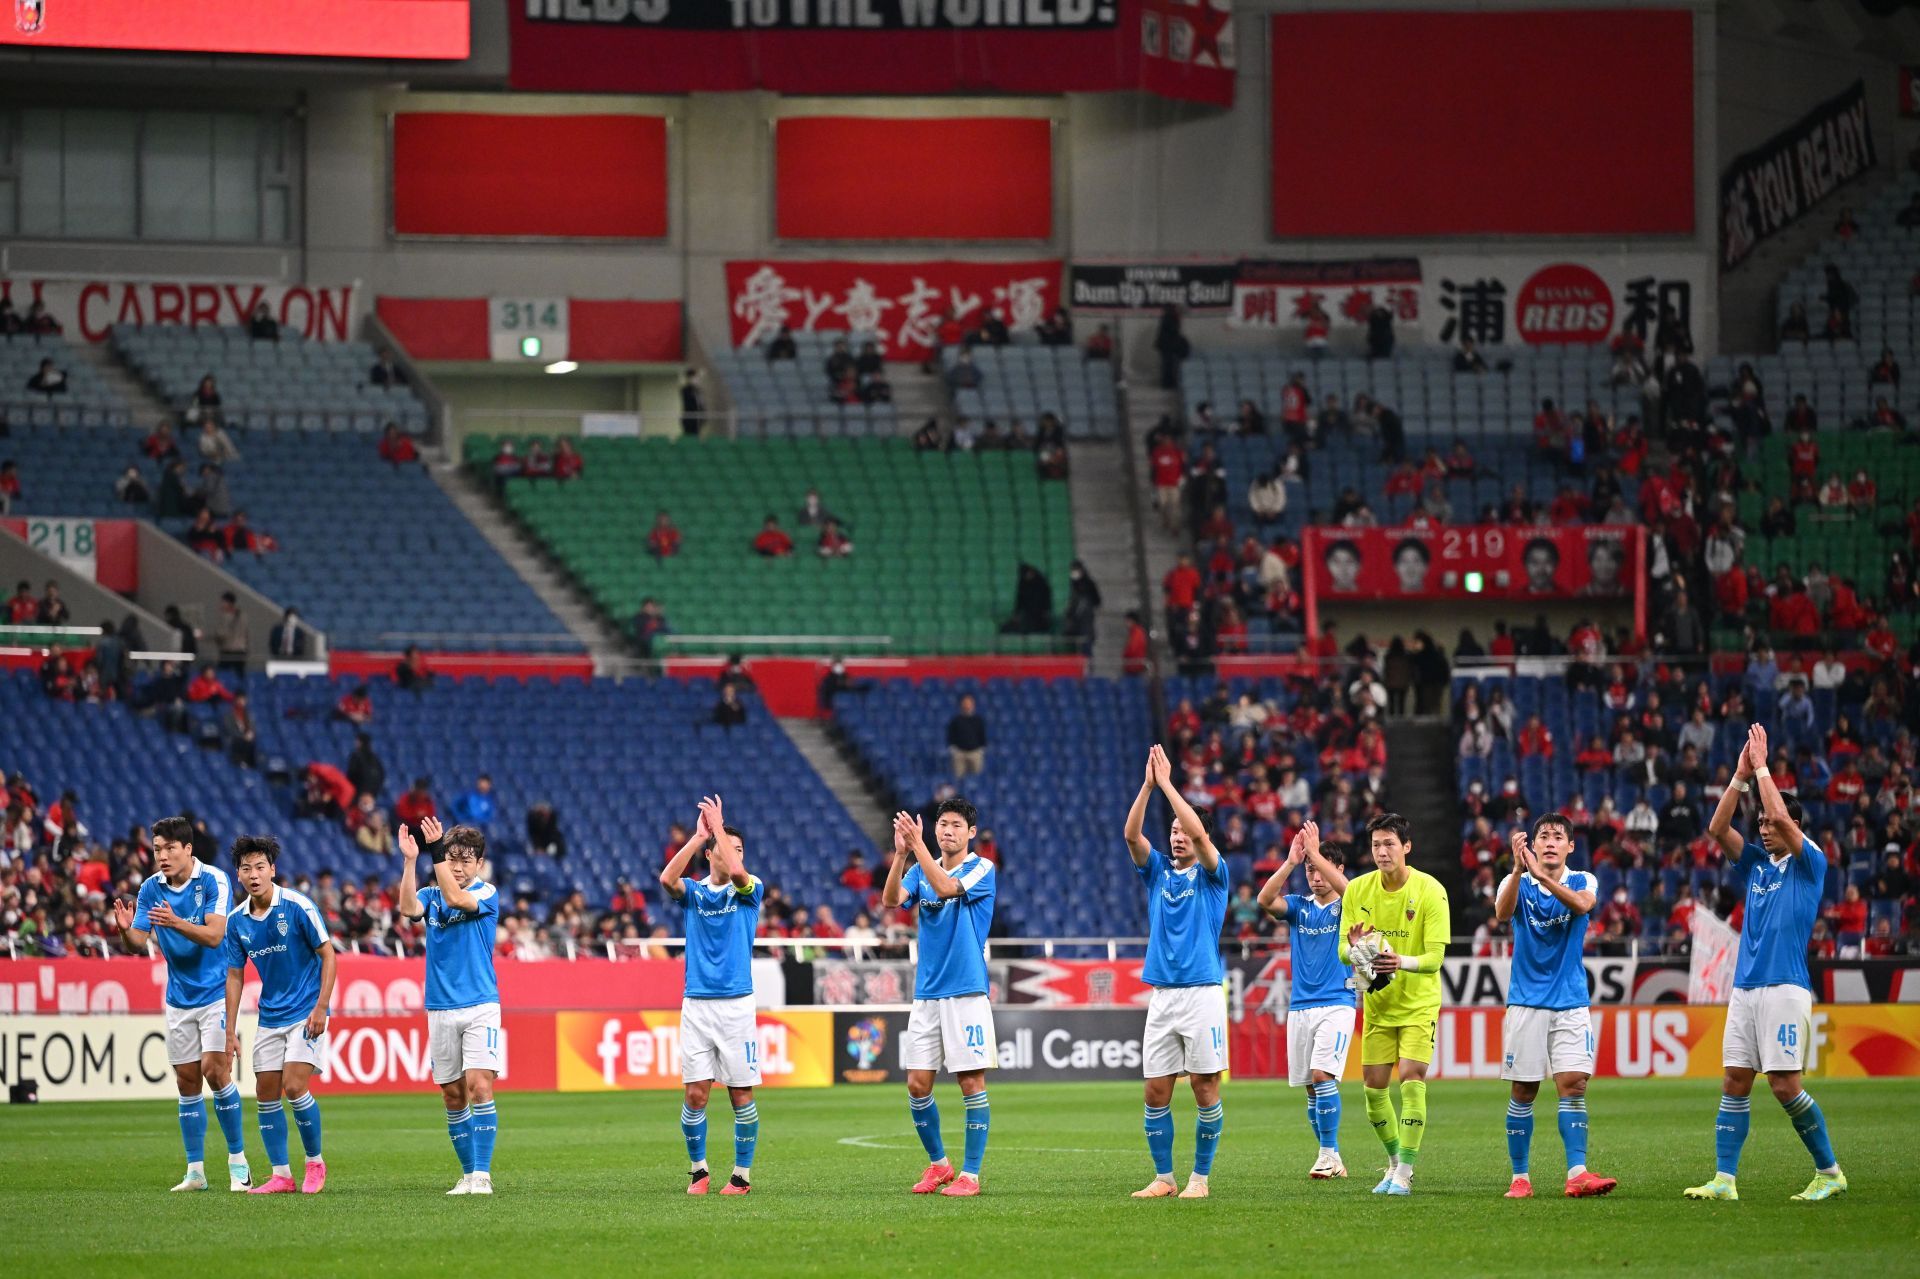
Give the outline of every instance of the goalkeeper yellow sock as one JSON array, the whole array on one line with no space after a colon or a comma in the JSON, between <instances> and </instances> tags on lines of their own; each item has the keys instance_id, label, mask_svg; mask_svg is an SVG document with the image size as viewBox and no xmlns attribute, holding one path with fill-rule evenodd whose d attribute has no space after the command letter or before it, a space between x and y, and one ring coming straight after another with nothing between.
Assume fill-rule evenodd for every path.
<instances>
[{"instance_id":1,"label":"goalkeeper yellow sock","mask_svg":"<svg viewBox=\"0 0 1920 1279\"><path fill-rule=\"evenodd\" d=\"M1387 1088L1365 1087L1364 1091L1365 1107L1369 1122L1385 1148L1390 1160L1398 1158L1400 1149L1399 1130L1390 1093Z\"/></svg>"},{"instance_id":2,"label":"goalkeeper yellow sock","mask_svg":"<svg viewBox=\"0 0 1920 1279\"><path fill-rule=\"evenodd\" d=\"M1401 1085L1400 1150L1399 1157L1403 1163L1412 1164L1417 1160L1426 1123L1426 1107L1427 1085L1424 1080L1402 1080Z\"/></svg>"}]
</instances>

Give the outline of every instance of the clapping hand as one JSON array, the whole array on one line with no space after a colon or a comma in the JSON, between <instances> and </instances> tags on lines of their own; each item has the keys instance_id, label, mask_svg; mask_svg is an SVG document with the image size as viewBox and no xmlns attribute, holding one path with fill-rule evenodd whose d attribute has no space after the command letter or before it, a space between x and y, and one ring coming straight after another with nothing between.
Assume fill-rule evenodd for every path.
<instances>
[{"instance_id":1,"label":"clapping hand","mask_svg":"<svg viewBox=\"0 0 1920 1279\"><path fill-rule=\"evenodd\" d=\"M419 854L419 846L410 827L404 823L400 823L397 832L397 842L400 852L410 861L417 858Z\"/></svg>"},{"instance_id":2,"label":"clapping hand","mask_svg":"<svg viewBox=\"0 0 1920 1279\"><path fill-rule=\"evenodd\" d=\"M1147 767L1149 779L1155 787L1165 787L1170 784L1172 771L1170 761L1163 748L1157 744L1150 748Z\"/></svg>"},{"instance_id":3,"label":"clapping hand","mask_svg":"<svg viewBox=\"0 0 1920 1279\"><path fill-rule=\"evenodd\" d=\"M1516 830L1511 835L1510 842L1516 869L1522 873L1536 873L1536 866L1527 836L1524 831Z\"/></svg>"},{"instance_id":4,"label":"clapping hand","mask_svg":"<svg viewBox=\"0 0 1920 1279\"><path fill-rule=\"evenodd\" d=\"M429 815L422 819L420 826L421 837L429 844L439 841L443 835L443 828L437 816Z\"/></svg>"},{"instance_id":5,"label":"clapping hand","mask_svg":"<svg viewBox=\"0 0 1920 1279\"><path fill-rule=\"evenodd\" d=\"M132 928L136 914L135 905L117 897L112 904L113 916L118 929L123 933Z\"/></svg>"}]
</instances>

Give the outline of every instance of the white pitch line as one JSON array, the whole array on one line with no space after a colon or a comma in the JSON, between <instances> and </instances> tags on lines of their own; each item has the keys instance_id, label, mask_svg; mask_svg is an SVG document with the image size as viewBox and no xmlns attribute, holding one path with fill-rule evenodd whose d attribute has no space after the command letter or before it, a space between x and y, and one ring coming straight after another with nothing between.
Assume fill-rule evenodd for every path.
<instances>
[{"instance_id":1,"label":"white pitch line","mask_svg":"<svg viewBox=\"0 0 1920 1279\"><path fill-rule=\"evenodd\" d=\"M838 1138L838 1144L873 1150L892 1151L917 1149L915 1145L881 1142L877 1135ZM1006 1147L997 1145L992 1148L1000 1152L1040 1153L1104 1154L1116 1153L1115 1148L1058 1148L1036 1147Z\"/></svg>"}]
</instances>

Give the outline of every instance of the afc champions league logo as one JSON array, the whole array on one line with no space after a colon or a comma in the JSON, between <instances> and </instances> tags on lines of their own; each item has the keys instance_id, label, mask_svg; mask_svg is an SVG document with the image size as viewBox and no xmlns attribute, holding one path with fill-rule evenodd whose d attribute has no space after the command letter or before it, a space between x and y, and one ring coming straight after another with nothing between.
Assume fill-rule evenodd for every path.
<instances>
[{"instance_id":1,"label":"afc champions league logo","mask_svg":"<svg viewBox=\"0 0 1920 1279\"><path fill-rule=\"evenodd\" d=\"M41 31L45 22L45 13L47 0L15 0L14 9L16 27L23 35L34 35Z\"/></svg>"}]
</instances>

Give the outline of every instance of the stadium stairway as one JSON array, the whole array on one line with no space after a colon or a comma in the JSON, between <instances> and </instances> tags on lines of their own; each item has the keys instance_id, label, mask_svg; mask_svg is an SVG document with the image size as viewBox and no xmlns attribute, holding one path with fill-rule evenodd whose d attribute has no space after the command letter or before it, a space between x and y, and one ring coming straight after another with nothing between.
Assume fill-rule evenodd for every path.
<instances>
[{"instance_id":1,"label":"stadium stairway","mask_svg":"<svg viewBox=\"0 0 1920 1279\"><path fill-rule=\"evenodd\" d=\"M891 847L893 839L890 812L866 784L847 751L836 740L831 728L832 720L785 717L776 721L806 762L819 776L841 805L879 850Z\"/></svg>"},{"instance_id":2,"label":"stadium stairway","mask_svg":"<svg viewBox=\"0 0 1920 1279\"><path fill-rule=\"evenodd\" d=\"M1454 769L1448 720L1424 721L1403 718L1386 720L1388 757L1392 762L1387 793L1389 809L1406 815L1413 824L1417 867L1441 879L1451 897L1464 903L1466 887L1457 853L1463 814ZM1371 858L1361 849L1359 871L1371 868Z\"/></svg>"},{"instance_id":3,"label":"stadium stairway","mask_svg":"<svg viewBox=\"0 0 1920 1279\"><path fill-rule=\"evenodd\" d=\"M893 402L902 432L912 434L928 417L949 418L955 410L944 380L939 375L923 372L918 364L898 362L888 365L888 379L892 386Z\"/></svg>"},{"instance_id":4,"label":"stadium stairway","mask_svg":"<svg viewBox=\"0 0 1920 1279\"><path fill-rule=\"evenodd\" d=\"M481 484L469 468L453 464L430 465L427 471L451 501L562 624L585 646L598 674L610 674L627 653L624 638L603 614L579 596L566 576L524 529Z\"/></svg>"},{"instance_id":5,"label":"stadium stairway","mask_svg":"<svg viewBox=\"0 0 1920 1279\"><path fill-rule=\"evenodd\" d=\"M1128 501L1127 441L1085 440L1071 449L1070 488L1076 552L1102 593L1102 607L1097 615L1090 674L1119 676L1127 628L1124 616L1129 609L1144 608L1139 577L1139 529L1134 504ZM1064 609L1071 584L1057 581L1054 585L1056 607Z\"/></svg>"},{"instance_id":6,"label":"stadium stairway","mask_svg":"<svg viewBox=\"0 0 1920 1279\"><path fill-rule=\"evenodd\" d=\"M117 357L111 343L94 343L76 339L68 344L75 359L91 366L104 384L125 402L131 414L131 423L145 431L160 421L176 418L176 413L146 383Z\"/></svg>"},{"instance_id":7,"label":"stadium stairway","mask_svg":"<svg viewBox=\"0 0 1920 1279\"><path fill-rule=\"evenodd\" d=\"M1184 412L1179 391L1159 388L1156 378L1142 375L1130 378L1124 392L1126 428L1122 445L1133 452L1132 482L1140 517L1138 525L1143 543L1147 589L1150 601L1150 628L1163 641L1166 634L1166 620L1161 614L1159 586L1183 549L1181 539L1167 533L1154 510L1150 468L1146 464L1144 440L1163 416L1173 416L1177 421Z\"/></svg>"}]
</instances>

